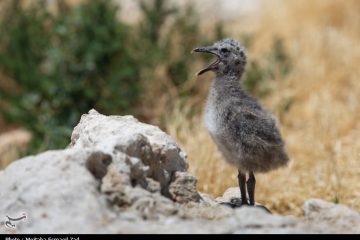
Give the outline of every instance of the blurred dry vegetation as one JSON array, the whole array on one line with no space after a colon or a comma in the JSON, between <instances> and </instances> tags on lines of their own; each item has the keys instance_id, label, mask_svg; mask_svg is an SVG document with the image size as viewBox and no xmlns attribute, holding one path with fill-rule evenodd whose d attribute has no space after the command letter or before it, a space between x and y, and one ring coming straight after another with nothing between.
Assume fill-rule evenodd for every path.
<instances>
[{"instance_id":1,"label":"blurred dry vegetation","mask_svg":"<svg viewBox=\"0 0 360 240\"><path fill-rule=\"evenodd\" d=\"M7 23L17 24L13 14L5 24L2 14L0 25L0 104L3 114L1 130L5 131L15 126L28 128L38 143L32 145L32 153L46 149L65 147L70 131L81 115L93 107L105 114L133 114L143 121L158 125L175 138L188 155L190 170L197 177L200 191L219 196L228 188L237 186L237 170L224 162L202 123L202 111L212 76L208 74L196 79L193 74L211 60L198 55L189 55L190 50L194 47L207 44L226 36L231 36L247 46L249 61L242 85L278 117L291 159L290 165L286 168L265 174L258 174L256 191L257 201L264 204L276 213L301 215L301 207L305 199L317 197L330 201L343 203L360 210L360 141L356 141L360 133L360 67L360 2L355 0L339 1L261 1L261 7L258 11L223 22L217 21L203 21L192 7L177 7L159 0L143 2L140 8L143 17L134 25L114 21L116 13L94 23L87 14L91 13L99 17L103 16L90 4L109 4L101 1L78 1L70 7L61 1L63 7L60 16L50 14L45 26L39 20L40 28L45 28L48 41L34 31L25 56L32 56L31 48L39 47L41 56L35 56L39 63L30 58L28 62L22 63L23 53L14 45L10 48L6 39L12 34L19 34L4 27ZM5 98L3 94L14 93L19 94L15 97ZM2 12L10 1L2 0ZM45 81L48 85L40 90L36 89ZM93 45L94 38L99 39L100 45ZM27 40L20 38L18 48ZM18 71L29 71L31 78L27 75ZM36 21L25 18L24 23ZM58 136L63 136L63 140L58 142Z\"/></svg>"}]
</instances>

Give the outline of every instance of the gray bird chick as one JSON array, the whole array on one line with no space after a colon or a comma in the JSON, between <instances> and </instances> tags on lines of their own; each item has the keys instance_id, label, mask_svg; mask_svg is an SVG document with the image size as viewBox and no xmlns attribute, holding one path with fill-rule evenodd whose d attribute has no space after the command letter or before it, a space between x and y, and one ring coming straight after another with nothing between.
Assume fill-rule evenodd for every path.
<instances>
[{"instance_id":1,"label":"gray bird chick","mask_svg":"<svg viewBox=\"0 0 360 240\"><path fill-rule=\"evenodd\" d=\"M240 205L255 205L255 172L266 172L286 165L289 160L284 144L275 119L270 113L266 111L254 97L250 96L241 88L240 81L246 65L246 56L244 47L235 40L229 38L217 42L211 46L195 48L193 52L200 52L212 54L216 56L217 60L196 74L200 75L211 70L217 75L212 82L205 109L204 120L209 133L227 162L237 167L241 198ZM250 175L246 183L246 173ZM249 203L247 198L246 187L249 198Z\"/></svg>"}]
</instances>

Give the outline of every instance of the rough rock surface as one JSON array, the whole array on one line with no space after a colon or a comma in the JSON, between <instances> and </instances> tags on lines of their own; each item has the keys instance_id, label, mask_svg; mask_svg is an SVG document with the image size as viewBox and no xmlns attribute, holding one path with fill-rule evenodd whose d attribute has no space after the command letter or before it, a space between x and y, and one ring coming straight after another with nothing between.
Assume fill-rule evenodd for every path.
<instances>
[{"instance_id":1,"label":"rough rock surface","mask_svg":"<svg viewBox=\"0 0 360 240\"><path fill-rule=\"evenodd\" d=\"M218 204L238 195L238 191L231 189L221 198L215 199L209 195L196 191L196 178L187 173L186 155L178 146L173 139L157 127L141 123L131 116L104 116L92 109L88 114L83 115L80 122L74 129L69 147L63 150L48 151L36 156L31 156L15 161L0 173L0 214L1 218L0 233L349 233L360 233L360 214L344 205L337 205L317 199L308 200L304 205L305 217L300 217L272 215L259 208L243 207L239 209L234 209ZM17 221L6 218L20 218L23 214L27 217Z\"/></svg>"}]
</instances>

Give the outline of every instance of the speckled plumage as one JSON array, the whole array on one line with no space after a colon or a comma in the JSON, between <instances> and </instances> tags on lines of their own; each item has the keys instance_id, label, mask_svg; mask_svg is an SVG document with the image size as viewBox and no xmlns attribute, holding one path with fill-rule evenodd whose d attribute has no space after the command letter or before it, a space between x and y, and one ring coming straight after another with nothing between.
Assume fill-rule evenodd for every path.
<instances>
[{"instance_id":1,"label":"speckled plumage","mask_svg":"<svg viewBox=\"0 0 360 240\"><path fill-rule=\"evenodd\" d=\"M252 97L248 95L240 88L238 79L231 77L227 77L225 81L223 77L216 77L213 81L205 109L205 124L210 134L221 152L224 156L225 160L234 165L241 171L265 172L279 167L284 165L288 162L288 158L284 148L284 143L281 138L276 122L272 115L262 108L260 104Z\"/></svg>"},{"instance_id":2,"label":"speckled plumage","mask_svg":"<svg viewBox=\"0 0 360 240\"><path fill-rule=\"evenodd\" d=\"M289 159L285 149L285 146L278 128L276 120L269 112L265 110L255 98L247 94L241 87L240 81L246 65L246 55L244 47L235 40L228 38L215 43L211 46L193 49L196 52L206 52L217 56L218 60L199 72L198 75L208 71L214 71L216 76L212 83L206 105L204 117L205 124L211 136L227 162L237 167L239 171L239 183L241 188L244 181L244 173L249 173L254 184L247 187L255 189L255 180L253 172L265 172L286 165ZM254 200L250 198L250 202Z\"/></svg>"}]
</instances>

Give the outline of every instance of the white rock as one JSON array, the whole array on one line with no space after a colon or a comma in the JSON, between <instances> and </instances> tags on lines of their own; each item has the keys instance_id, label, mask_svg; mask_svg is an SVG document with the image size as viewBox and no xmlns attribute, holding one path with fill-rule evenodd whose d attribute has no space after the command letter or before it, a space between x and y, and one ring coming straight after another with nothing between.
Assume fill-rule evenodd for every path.
<instances>
[{"instance_id":1,"label":"white rock","mask_svg":"<svg viewBox=\"0 0 360 240\"><path fill-rule=\"evenodd\" d=\"M30 156L14 162L0 173L0 220L0 233L359 233L359 213L343 205L338 205L319 200L309 200L304 204L305 217L298 218L290 216L272 215L259 208L243 207L237 210L218 204L239 196L238 188L228 189L222 197L215 200L212 196L196 191L196 178L187 173L186 154L180 149L172 138L156 127L138 122L134 117L104 116L92 110L87 114L83 115L80 122L74 130L68 150L48 151L36 156ZM10 229L7 216L14 218L20 218L25 213L26 219L10 222L16 226Z\"/></svg>"},{"instance_id":2,"label":"white rock","mask_svg":"<svg viewBox=\"0 0 360 240\"><path fill-rule=\"evenodd\" d=\"M303 207L305 215L305 217L308 222L312 222L319 225L324 230L321 230L325 232L329 231L333 233L342 233L347 232L356 233L360 233L360 214L354 210L344 205L331 203L320 199L310 199L305 202ZM328 225L332 226L331 229L327 229Z\"/></svg>"}]
</instances>

